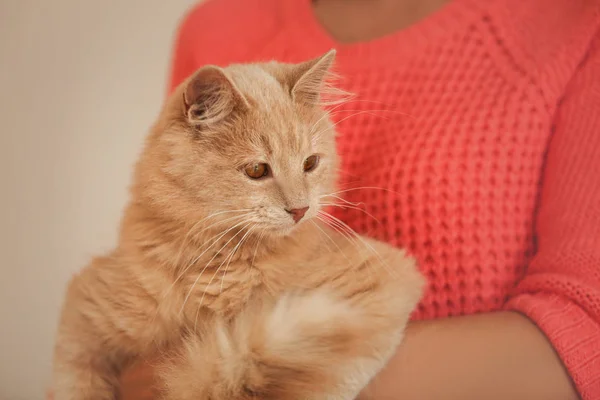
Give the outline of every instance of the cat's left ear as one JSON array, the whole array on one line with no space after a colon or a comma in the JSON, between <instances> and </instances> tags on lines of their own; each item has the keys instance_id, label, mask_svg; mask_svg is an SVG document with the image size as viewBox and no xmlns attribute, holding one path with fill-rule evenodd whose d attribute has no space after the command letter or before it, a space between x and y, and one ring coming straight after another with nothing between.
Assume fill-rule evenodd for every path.
<instances>
[{"instance_id":1,"label":"cat's left ear","mask_svg":"<svg viewBox=\"0 0 600 400\"><path fill-rule=\"evenodd\" d=\"M192 125L201 126L207 126L222 121L234 112L246 109L249 107L248 101L237 87L234 81L230 78L225 70L216 66L209 65L201 68L191 77L186 86L183 94L185 106L185 112L188 120Z\"/></svg>"},{"instance_id":2,"label":"cat's left ear","mask_svg":"<svg viewBox=\"0 0 600 400\"><path fill-rule=\"evenodd\" d=\"M325 93L327 80L331 73L331 68L335 60L337 50L333 49L319 57L296 65L293 72L291 91L292 99L299 104L312 106L320 104L321 96Z\"/></svg>"}]
</instances>

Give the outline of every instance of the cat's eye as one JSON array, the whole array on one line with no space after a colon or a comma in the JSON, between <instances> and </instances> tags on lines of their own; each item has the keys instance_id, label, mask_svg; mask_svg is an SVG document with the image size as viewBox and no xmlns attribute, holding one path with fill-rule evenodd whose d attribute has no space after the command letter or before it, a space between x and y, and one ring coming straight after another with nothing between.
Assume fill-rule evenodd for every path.
<instances>
[{"instance_id":1,"label":"cat's eye","mask_svg":"<svg viewBox=\"0 0 600 400\"><path fill-rule=\"evenodd\" d=\"M247 176L253 179L259 179L265 177L269 175L269 166L265 163L256 163L246 166L244 170Z\"/></svg>"},{"instance_id":2,"label":"cat's eye","mask_svg":"<svg viewBox=\"0 0 600 400\"><path fill-rule=\"evenodd\" d=\"M303 168L306 173L315 169L319 162L319 158L317 155L313 155L309 157L304 161L304 163Z\"/></svg>"}]
</instances>

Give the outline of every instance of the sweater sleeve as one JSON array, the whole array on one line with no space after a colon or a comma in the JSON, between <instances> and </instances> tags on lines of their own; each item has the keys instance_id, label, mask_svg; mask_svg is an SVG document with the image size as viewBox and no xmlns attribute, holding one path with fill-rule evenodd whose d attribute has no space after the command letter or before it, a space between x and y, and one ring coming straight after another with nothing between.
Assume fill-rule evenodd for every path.
<instances>
[{"instance_id":1,"label":"sweater sleeve","mask_svg":"<svg viewBox=\"0 0 600 400\"><path fill-rule=\"evenodd\" d=\"M594 39L587 55L570 82L557 112L553 134L548 150L536 227L538 250L531 262L525 276L518 285L506 305L506 309L521 312L534 321L550 340L566 367L582 399L587 400L600 400L600 35Z\"/></svg>"}]
</instances>

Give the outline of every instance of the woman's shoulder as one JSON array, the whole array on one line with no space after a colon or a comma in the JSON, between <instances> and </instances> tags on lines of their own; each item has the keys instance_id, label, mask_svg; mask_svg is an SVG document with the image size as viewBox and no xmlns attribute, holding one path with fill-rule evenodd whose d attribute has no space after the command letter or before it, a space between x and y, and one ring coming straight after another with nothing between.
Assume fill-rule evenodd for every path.
<instances>
[{"instance_id":1,"label":"woman's shoulder","mask_svg":"<svg viewBox=\"0 0 600 400\"><path fill-rule=\"evenodd\" d=\"M489 39L488 48L493 56L500 60L504 59L508 64L512 64L512 69L538 85L547 98L554 98L561 95L566 85L577 68L585 58L594 39L600 31L600 0L495 0L488 3L470 2L474 6L482 9L486 15L479 24L486 32Z\"/></svg>"},{"instance_id":2,"label":"woman's shoulder","mask_svg":"<svg viewBox=\"0 0 600 400\"><path fill-rule=\"evenodd\" d=\"M512 46L518 46L532 58L553 57L569 48L580 51L587 46L600 27L600 0L496 0L485 5L473 1L472 6L483 8L487 15L483 22L496 37L499 42L508 48Z\"/></svg>"}]
</instances>

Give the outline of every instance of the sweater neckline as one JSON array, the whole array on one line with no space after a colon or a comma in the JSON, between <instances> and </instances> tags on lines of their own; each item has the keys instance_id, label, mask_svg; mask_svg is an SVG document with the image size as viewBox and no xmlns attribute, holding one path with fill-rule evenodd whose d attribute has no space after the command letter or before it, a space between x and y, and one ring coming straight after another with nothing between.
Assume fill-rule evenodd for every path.
<instances>
[{"instance_id":1,"label":"sweater neckline","mask_svg":"<svg viewBox=\"0 0 600 400\"><path fill-rule=\"evenodd\" d=\"M466 5L471 0L451 0L437 10L425 17L402 29L380 37L369 40L349 43L344 43L337 40L324 28L316 16L310 0L286 0L287 5L286 22L294 26L298 44L306 47L312 52L324 52L332 48L338 50L338 57L352 59L353 64L364 64L383 63L398 59L399 56L406 56L410 53L424 49L427 44L437 41L442 41L458 29L465 26L466 18L472 13Z\"/></svg>"}]
</instances>

